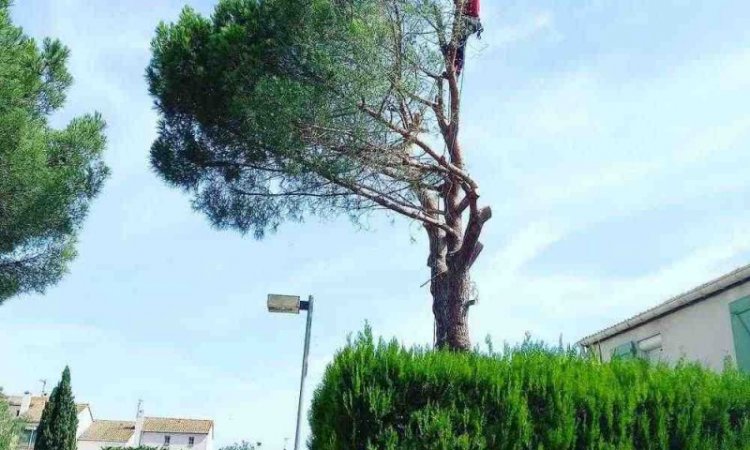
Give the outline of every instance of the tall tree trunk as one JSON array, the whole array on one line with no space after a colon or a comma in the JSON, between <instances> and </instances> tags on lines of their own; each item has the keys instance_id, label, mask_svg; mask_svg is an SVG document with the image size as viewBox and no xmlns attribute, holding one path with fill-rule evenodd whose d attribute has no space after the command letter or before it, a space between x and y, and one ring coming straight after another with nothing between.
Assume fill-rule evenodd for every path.
<instances>
[{"instance_id":1,"label":"tall tree trunk","mask_svg":"<svg viewBox=\"0 0 750 450\"><path fill-rule=\"evenodd\" d=\"M435 322L435 345L439 348L448 348L454 350L469 350L471 345L468 327L468 309L471 304L471 295L472 291L468 268L464 260L457 256L449 254L448 250L451 245L450 240L442 229L431 226L426 226L430 247L430 255L428 259L428 265L431 269L430 291L433 299L433 311Z\"/></svg>"},{"instance_id":2,"label":"tall tree trunk","mask_svg":"<svg viewBox=\"0 0 750 450\"><path fill-rule=\"evenodd\" d=\"M468 310L472 300L471 295L472 291L469 274L466 270L460 270L450 271L439 275L431 281L431 291L433 299L433 311L435 319L436 348L446 348L454 350L469 350L471 345L468 324Z\"/></svg>"}]
</instances>

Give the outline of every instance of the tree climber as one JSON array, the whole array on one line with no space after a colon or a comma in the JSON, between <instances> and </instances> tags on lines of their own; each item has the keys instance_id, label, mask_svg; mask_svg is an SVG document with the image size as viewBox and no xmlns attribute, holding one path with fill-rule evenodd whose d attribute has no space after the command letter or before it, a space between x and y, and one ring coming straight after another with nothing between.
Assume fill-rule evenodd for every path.
<instances>
[{"instance_id":1,"label":"tree climber","mask_svg":"<svg viewBox=\"0 0 750 450\"><path fill-rule=\"evenodd\" d=\"M459 34L457 44L456 54L454 62L454 69L457 76L460 75L463 69L465 58L465 49L469 37L475 34L481 39L481 35L483 30L479 15L480 7L480 0L463 0L462 4L461 21L459 25Z\"/></svg>"}]
</instances>

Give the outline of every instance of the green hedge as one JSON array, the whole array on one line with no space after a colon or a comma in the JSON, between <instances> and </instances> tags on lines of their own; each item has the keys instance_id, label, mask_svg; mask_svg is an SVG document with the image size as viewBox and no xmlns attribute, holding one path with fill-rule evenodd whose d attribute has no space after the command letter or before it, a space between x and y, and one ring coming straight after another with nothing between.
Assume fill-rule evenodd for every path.
<instances>
[{"instance_id":1,"label":"green hedge","mask_svg":"<svg viewBox=\"0 0 750 450\"><path fill-rule=\"evenodd\" d=\"M519 347L498 352L454 353L402 348L398 343L375 342L367 329L335 356L315 394L310 413L312 435L310 445L313 450L394 449L404 450L515 449L750 449L750 379L731 368L718 375L692 364L679 364L677 369L636 360L621 360L603 364L569 350L549 348L528 342Z\"/></svg>"}]
</instances>

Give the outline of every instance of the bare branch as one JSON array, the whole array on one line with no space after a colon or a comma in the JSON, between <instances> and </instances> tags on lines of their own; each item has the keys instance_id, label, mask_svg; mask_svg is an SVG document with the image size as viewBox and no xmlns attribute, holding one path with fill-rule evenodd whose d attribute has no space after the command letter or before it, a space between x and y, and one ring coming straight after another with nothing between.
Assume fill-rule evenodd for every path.
<instances>
[{"instance_id":1,"label":"bare branch","mask_svg":"<svg viewBox=\"0 0 750 450\"><path fill-rule=\"evenodd\" d=\"M397 203L377 192L374 192L362 186L347 182L343 180L331 180L331 182L338 184L388 209L401 214L405 216L436 227L442 229L451 234L455 234L455 231L451 229L436 219L427 215L417 207L405 207Z\"/></svg>"},{"instance_id":2,"label":"bare branch","mask_svg":"<svg viewBox=\"0 0 750 450\"><path fill-rule=\"evenodd\" d=\"M248 191L238 188L232 187L231 190L236 193L247 196L270 197L309 197L324 198L341 197L354 196L355 194L351 192L318 193L301 191L295 191L275 193L269 192L254 192Z\"/></svg>"}]
</instances>

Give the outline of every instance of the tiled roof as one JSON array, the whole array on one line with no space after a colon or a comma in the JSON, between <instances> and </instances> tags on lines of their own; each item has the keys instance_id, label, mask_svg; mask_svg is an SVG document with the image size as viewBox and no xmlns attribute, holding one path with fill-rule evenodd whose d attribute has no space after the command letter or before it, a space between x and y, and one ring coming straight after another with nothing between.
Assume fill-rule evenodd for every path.
<instances>
[{"instance_id":1,"label":"tiled roof","mask_svg":"<svg viewBox=\"0 0 750 450\"><path fill-rule=\"evenodd\" d=\"M42 414L47 402L48 397L32 397L30 405L28 411L23 415L24 419L30 422L40 422Z\"/></svg>"},{"instance_id":2,"label":"tiled roof","mask_svg":"<svg viewBox=\"0 0 750 450\"><path fill-rule=\"evenodd\" d=\"M23 419L32 423L38 423L41 419L42 413L49 397L47 396L32 396L28 411L22 415ZM19 406L22 401L23 396L9 396L7 398L10 405ZM77 413L81 412L89 406L88 404L76 404Z\"/></svg>"},{"instance_id":3,"label":"tiled roof","mask_svg":"<svg viewBox=\"0 0 750 450\"><path fill-rule=\"evenodd\" d=\"M209 420L184 419L176 418L166 418L146 417L144 420L143 432L150 432L173 433L184 433L209 434L213 425L213 421Z\"/></svg>"},{"instance_id":4,"label":"tiled roof","mask_svg":"<svg viewBox=\"0 0 750 450\"><path fill-rule=\"evenodd\" d=\"M129 421L99 420L95 420L78 439L81 441L93 441L116 442L127 442L134 433L135 426L135 422Z\"/></svg>"},{"instance_id":5,"label":"tiled roof","mask_svg":"<svg viewBox=\"0 0 750 450\"><path fill-rule=\"evenodd\" d=\"M213 427L213 420L175 418L145 417L142 432L201 434L210 434ZM131 421L95 420L79 439L89 441L127 442L135 431L135 422ZM34 426L39 422L48 398L47 396L32 396L29 410L22 416L30 425ZM11 405L19 407L24 396L7 396L6 398ZM76 404L78 414L88 408L89 404Z\"/></svg>"}]
</instances>

